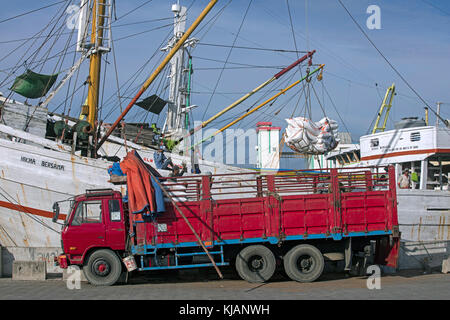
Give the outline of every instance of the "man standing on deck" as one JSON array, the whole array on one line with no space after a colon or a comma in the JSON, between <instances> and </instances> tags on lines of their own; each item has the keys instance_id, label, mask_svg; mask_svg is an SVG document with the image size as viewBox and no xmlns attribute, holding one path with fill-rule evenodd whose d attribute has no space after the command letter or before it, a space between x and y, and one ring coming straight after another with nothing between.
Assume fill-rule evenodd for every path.
<instances>
[{"instance_id":1,"label":"man standing on deck","mask_svg":"<svg viewBox=\"0 0 450 320\"><path fill-rule=\"evenodd\" d=\"M172 170L174 166L170 157L168 158L165 156L162 148L161 148L154 153L154 159L155 165L157 169Z\"/></svg>"},{"instance_id":2,"label":"man standing on deck","mask_svg":"<svg viewBox=\"0 0 450 320\"><path fill-rule=\"evenodd\" d=\"M411 180L409 174L409 170L407 169L405 170L404 170L402 175L399 177L398 181L398 185L400 189L408 189L410 188Z\"/></svg>"}]
</instances>

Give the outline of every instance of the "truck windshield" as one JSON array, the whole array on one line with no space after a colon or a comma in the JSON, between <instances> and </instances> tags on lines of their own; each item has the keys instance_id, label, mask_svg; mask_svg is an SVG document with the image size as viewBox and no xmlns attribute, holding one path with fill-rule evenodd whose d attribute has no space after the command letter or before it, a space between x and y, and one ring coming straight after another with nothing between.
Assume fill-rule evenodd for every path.
<instances>
[{"instance_id":1,"label":"truck windshield","mask_svg":"<svg viewBox=\"0 0 450 320\"><path fill-rule=\"evenodd\" d=\"M84 201L79 203L78 204L72 220L72 225L80 225L84 223L101 223L102 211L102 201Z\"/></svg>"}]
</instances>

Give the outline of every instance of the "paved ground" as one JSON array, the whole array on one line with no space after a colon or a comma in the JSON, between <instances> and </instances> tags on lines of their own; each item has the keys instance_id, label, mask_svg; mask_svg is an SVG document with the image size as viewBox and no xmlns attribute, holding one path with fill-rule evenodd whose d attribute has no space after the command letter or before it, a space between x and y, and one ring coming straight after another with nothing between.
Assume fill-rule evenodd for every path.
<instances>
[{"instance_id":1,"label":"paved ground","mask_svg":"<svg viewBox=\"0 0 450 320\"><path fill-rule=\"evenodd\" d=\"M199 272L188 271L181 274L174 272L142 274L130 278L128 284L117 285L110 287L96 287L81 281L81 289L68 289L67 282L58 277L44 281L21 281L4 278L0 279L0 300L52 300L56 299L79 300L109 300L145 299L156 300L160 299L171 300L285 300L300 299L321 299L325 300L340 299L350 300L395 299L429 299L450 300L450 274L435 273L425 274L421 271L403 271L394 275L383 275L380 279L380 289L368 290L367 285L367 277L354 277L346 278L342 273L328 274L313 283L303 284L286 280L280 276L267 284L252 284L241 280L230 270L223 270L225 280L218 280L214 270L203 270Z\"/></svg>"}]
</instances>

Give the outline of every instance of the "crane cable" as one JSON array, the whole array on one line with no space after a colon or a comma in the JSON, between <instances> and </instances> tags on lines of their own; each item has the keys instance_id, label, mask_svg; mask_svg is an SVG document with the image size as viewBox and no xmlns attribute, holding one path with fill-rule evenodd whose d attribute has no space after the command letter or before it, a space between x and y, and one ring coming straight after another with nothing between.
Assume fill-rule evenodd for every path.
<instances>
[{"instance_id":1,"label":"crane cable","mask_svg":"<svg viewBox=\"0 0 450 320\"><path fill-rule=\"evenodd\" d=\"M431 108L428 104L421 96L409 83L402 75L392 64L386 57L378 48L375 44L369 37L344 5L341 0L338 0L338 1L359 29L370 43L377 51L387 63L391 68L414 93L435 115L437 117L448 127L450 127L449 122L441 117L438 113Z\"/></svg>"}]
</instances>

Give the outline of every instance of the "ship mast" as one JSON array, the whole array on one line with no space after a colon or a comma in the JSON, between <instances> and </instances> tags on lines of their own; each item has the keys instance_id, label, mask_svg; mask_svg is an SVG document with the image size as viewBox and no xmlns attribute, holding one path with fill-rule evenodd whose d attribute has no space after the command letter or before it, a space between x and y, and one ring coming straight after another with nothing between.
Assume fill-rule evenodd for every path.
<instances>
[{"instance_id":1,"label":"ship mast","mask_svg":"<svg viewBox=\"0 0 450 320\"><path fill-rule=\"evenodd\" d=\"M150 85L175 54L180 47L184 45L187 39L201 22L217 2L217 0L211 0L208 4L189 28L170 50L166 57L150 76L145 82L139 91L124 110L115 122L111 126L96 146L97 151L106 140L126 115L143 93L147 90Z\"/></svg>"},{"instance_id":2,"label":"ship mast","mask_svg":"<svg viewBox=\"0 0 450 320\"><path fill-rule=\"evenodd\" d=\"M93 130L94 139L93 140L95 144L97 140L97 128L99 95L101 64L101 57L103 53L110 51L110 29L111 5L110 0L92 0L92 24L90 44L84 44L84 50L93 48L92 52L90 55L90 61L88 82L87 109L82 112L82 115L85 115L88 122ZM85 2L87 1L82 1L82 7ZM80 32L85 28L80 28Z\"/></svg>"},{"instance_id":3,"label":"ship mast","mask_svg":"<svg viewBox=\"0 0 450 320\"><path fill-rule=\"evenodd\" d=\"M173 141L177 140L185 134L187 129L186 116L189 111L189 92L190 71L191 66L186 66L186 52L185 48L190 47L194 47L199 39L191 38L186 40L181 50L178 50L170 61L170 83L168 105L166 121L163 128L164 137ZM169 51L181 38L185 34L186 16L187 8L178 4L172 4L172 11L174 14L174 21L173 36L166 47L162 48L163 51ZM179 151L185 149L181 146L177 146Z\"/></svg>"}]
</instances>

